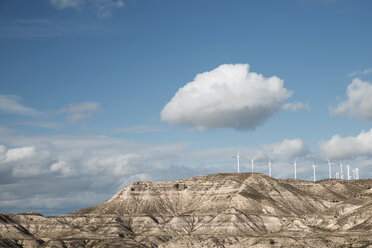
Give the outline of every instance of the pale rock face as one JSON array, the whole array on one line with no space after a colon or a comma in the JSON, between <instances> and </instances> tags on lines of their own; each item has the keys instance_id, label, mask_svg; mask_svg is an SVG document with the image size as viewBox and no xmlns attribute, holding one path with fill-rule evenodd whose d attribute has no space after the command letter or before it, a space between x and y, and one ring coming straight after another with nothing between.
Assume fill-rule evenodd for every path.
<instances>
[{"instance_id":1,"label":"pale rock face","mask_svg":"<svg viewBox=\"0 0 372 248\"><path fill-rule=\"evenodd\" d=\"M161 182L135 182L123 189L106 202L68 215L45 217L35 212L30 212L23 214L0 214L0 247L113 247L281 247L335 247L353 245L353 247L372 247L372 180L343 181L339 180L325 180L315 183L289 179L277 180L261 174L241 173L239 174L219 174L202 176L175 181Z\"/></svg>"}]
</instances>

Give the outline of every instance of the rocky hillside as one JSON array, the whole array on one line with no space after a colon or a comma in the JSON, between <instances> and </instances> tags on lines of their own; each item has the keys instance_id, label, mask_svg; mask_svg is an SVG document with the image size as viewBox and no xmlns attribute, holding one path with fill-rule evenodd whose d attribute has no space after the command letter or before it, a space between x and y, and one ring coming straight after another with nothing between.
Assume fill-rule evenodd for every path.
<instances>
[{"instance_id":1,"label":"rocky hillside","mask_svg":"<svg viewBox=\"0 0 372 248\"><path fill-rule=\"evenodd\" d=\"M0 246L7 247L157 247L340 247L372 247L372 180L343 181L339 180L323 180L316 183L289 179L274 179L262 174L241 173L239 174L218 174L203 176L176 181L162 182L136 182L123 189L107 201L99 205L62 216L46 217L34 212L22 214L0 214Z\"/></svg>"}]
</instances>

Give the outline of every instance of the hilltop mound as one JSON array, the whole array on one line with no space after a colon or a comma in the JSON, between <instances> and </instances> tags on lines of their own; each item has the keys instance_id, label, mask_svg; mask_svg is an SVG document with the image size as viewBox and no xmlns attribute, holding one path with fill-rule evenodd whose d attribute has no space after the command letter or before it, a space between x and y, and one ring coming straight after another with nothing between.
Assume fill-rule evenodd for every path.
<instances>
[{"instance_id":1,"label":"hilltop mound","mask_svg":"<svg viewBox=\"0 0 372 248\"><path fill-rule=\"evenodd\" d=\"M158 182L140 181L131 184L103 203L93 207L80 210L68 215L52 217L45 217L36 213L29 212L25 214L0 214L0 244L24 244L48 246L68 246L72 247L85 246L160 247L265 247L273 246L292 247L338 247L342 245L353 245L353 247L363 247L372 246L372 180L343 181L339 180L323 180L316 183L290 179L274 179L263 174L251 173L229 174L225 173L202 176L175 181Z\"/></svg>"}]
</instances>

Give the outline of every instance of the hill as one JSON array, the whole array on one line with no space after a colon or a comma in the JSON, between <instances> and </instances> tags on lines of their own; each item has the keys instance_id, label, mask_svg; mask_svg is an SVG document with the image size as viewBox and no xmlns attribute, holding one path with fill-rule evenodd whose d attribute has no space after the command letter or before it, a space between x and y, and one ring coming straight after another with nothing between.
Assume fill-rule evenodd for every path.
<instances>
[{"instance_id":1,"label":"hill","mask_svg":"<svg viewBox=\"0 0 372 248\"><path fill-rule=\"evenodd\" d=\"M274 179L263 174L251 173L217 174L202 176L175 181L157 182L140 181L131 184L102 204L66 215L48 217L32 212L21 214L0 214L0 245L7 247L39 247L79 247L84 246L101 247L273 247L372 247L372 180L323 180L316 183L290 179Z\"/></svg>"}]
</instances>

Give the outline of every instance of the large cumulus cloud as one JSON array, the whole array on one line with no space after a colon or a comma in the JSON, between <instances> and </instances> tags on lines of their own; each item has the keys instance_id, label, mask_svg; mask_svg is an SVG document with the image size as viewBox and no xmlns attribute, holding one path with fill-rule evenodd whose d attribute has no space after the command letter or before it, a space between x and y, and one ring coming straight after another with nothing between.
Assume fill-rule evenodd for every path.
<instances>
[{"instance_id":1,"label":"large cumulus cloud","mask_svg":"<svg viewBox=\"0 0 372 248\"><path fill-rule=\"evenodd\" d=\"M320 149L325 155L331 159L348 159L359 156L372 156L372 129L368 131L363 131L357 136L342 137L339 135L334 135L330 140L324 141L320 143Z\"/></svg>"},{"instance_id":2,"label":"large cumulus cloud","mask_svg":"<svg viewBox=\"0 0 372 248\"><path fill-rule=\"evenodd\" d=\"M261 148L259 152L252 158L261 159L268 158L280 160L286 160L293 159L301 157L303 157L309 153L310 151L309 149L304 142L300 139L285 139L281 142L279 142L265 145L261 145Z\"/></svg>"},{"instance_id":3,"label":"large cumulus cloud","mask_svg":"<svg viewBox=\"0 0 372 248\"><path fill-rule=\"evenodd\" d=\"M359 119L366 120L372 120L372 84L364 81L358 78L355 78L350 85L348 85L346 93L347 93L347 100L341 102L335 109L331 109L331 113L335 115L346 115L358 117Z\"/></svg>"},{"instance_id":4,"label":"large cumulus cloud","mask_svg":"<svg viewBox=\"0 0 372 248\"><path fill-rule=\"evenodd\" d=\"M218 128L253 129L264 122L268 118L282 109L283 102L291 96L292 92L283 87L283 80L275 76L267 78L260 74L253 72L249 72L249 64L224 64L211 71L198 74L193 80L180 89L166 105L161 112L161 119L172 124L179 124L188 126L194 129L200 130Z\"/></svg>"}]
</instances>

